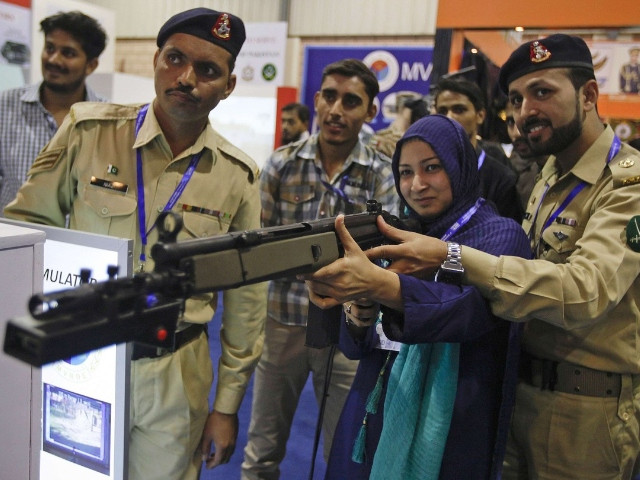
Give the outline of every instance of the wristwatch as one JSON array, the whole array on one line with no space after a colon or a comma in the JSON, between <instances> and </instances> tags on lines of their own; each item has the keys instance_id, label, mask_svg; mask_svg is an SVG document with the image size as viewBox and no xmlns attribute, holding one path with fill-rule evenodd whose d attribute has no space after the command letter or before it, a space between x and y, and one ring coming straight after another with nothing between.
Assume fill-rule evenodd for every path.
<instances>
[{"instance_id":1,"label":"wristwatch","mask_svg":"<svg viewBox=\"0 0 640 480\"><path fill-rule=\"evenodd\" d=\"M435 281L459 285L461 284L464 271L461 261L461 248L459 244L454 242L447 242L447 257L438 270L435 277Z\"/></svg>"}]
</instances>

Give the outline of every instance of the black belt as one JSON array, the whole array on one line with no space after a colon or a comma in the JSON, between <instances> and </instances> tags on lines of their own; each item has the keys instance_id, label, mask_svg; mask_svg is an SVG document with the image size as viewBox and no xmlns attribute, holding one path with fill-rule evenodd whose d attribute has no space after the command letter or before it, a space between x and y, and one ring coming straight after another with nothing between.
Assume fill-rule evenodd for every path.
<instances>
[{"instance_id":1,"label":"black belt","mask_svg":"<svg viewBox=\"0 0 640 480\"><path fill-rule=\"evenodd\" d=\"M134 343L131 358L131 360L136 360L144 358L155 358L177 351L183 346L198 338L203 332L207 332L207 324L190 324L189 326L175 333L174 338L174 344L173 348L162 348L140 343Z\"/></svg>"},{"instance_id":2,"label":"black belt","mask_svg":"<svg viewBox=\"0 0 640 480\"><path fill-rule=\"evenodd\" d=\"M521 380L540 389L594 397L618 397L621 390L622 374L602 371L569 363L536 358L523 351L520 361L519 375Z\"/></svg>"}]
</instances>

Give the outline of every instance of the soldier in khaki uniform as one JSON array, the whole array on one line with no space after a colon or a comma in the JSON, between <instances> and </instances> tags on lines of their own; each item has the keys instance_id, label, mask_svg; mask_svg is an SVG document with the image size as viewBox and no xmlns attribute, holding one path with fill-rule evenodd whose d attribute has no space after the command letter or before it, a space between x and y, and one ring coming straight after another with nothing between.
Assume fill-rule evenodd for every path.
<instances>
[{"instance_id":1,"label":"soldier in khaki uniform","mask_svg":"<svg viewBox=\"0 0 640 480\"><path fill-rule=\"evenodd\" d=\"M208 121L208 113L235 87L234 62L245 38L244 25L238 17L199 7L173 16L160 30L154 63L157 98L148 107L90 103L76 104L54 138L33 163L29 179L5 211L8 217L63 227L67 213L73 229L134 239L134 268L152 270L154 261L147 255L158 236L154 224L159 212L169 209L181 215L185 225L178 239L199 238L260 227L260 202L257 167L251 159L215 132ZM266 311L266 284L261 284L225 291L221 338L222 350L214 409L209 413L208 396L213 378L205 328L214 313L217 298L214 293L191 298L178 327L177 342L179 348L174 353L135 346L131 371L129 480L197 479L204 459L209 468L228 461L234 450L238 426L237 413L250 377L261 352Z\"/></svg>"},{"instance_id":2,"label":"soldier in khaki uniform","mask_svg":"<svg viewBox=\"0 0 640 480\"><path fill-rule=\"evenodd\" d=\"M406 234L381 224L381 228L401 245L375 248L369 252L370 258L390 258L393 271L412 273L454 266L465 282L476 286L491 303L494 313L511 321L525 322L520 374L502 479L551 479L555 480L632 479L640 448L640 341L637 334L640 326L640 215L640 153L618 140L611 127L603 124L597 114L598 88L588 47L581 39L560 34L524 44L514 51L501 70L499 82L514 107L514 119L536 155L551 154L532 193L523 225L530 238L535 260L492 256L464 246L456 259L448 258L447 243L428 237Z\"/></svg>"},{"instance_id":3,"label":"soldier in khaki uniform","mask_svg":"<svg viewBox=\"0 0 640 480\"><path fill-rule=\"evenodd\" d=\"M629 49L629 63L624 64L620 69L619 76L620 92L625 93L633 93L637 94L640 93L640 63L638 62L640 54L640 47L635 47L635 46Z\"/></svg>"},{"instance_id":4,"label":"soldier in khaki uniform","mask_svg":"<svg viewBox=\"0 0 640 480\"><path fill-rule=\"evenodd\" d=\"M369 144L376 150L392 159L394 153L396 144L409 127L417 120L428 114L427 105L425 101L421 98L405 97L397 98L397 111L396 116L391 124L386 128L377 131L370 139Z\"/></svg>"}]
</instances>

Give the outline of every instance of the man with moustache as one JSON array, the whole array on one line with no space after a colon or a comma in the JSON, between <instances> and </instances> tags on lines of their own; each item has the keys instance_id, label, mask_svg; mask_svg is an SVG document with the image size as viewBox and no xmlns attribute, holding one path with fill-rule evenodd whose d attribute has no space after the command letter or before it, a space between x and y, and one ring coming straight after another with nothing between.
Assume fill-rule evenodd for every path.
<instances>
[{"instance_id":1,"label":"man with moustache","mask_svg":"<svg viewBox=\"0 0 640 480\"><path fill-rule=\"evenodd\" d=\"M519 223L522 219L522 209L519 201L516 186L517 177L514 171L483 149L482 143L478 137L478 132L486 117L486 103L483 92L477 84L464 78L459 79L449 77L440 80L436 85L435 112L447 116L461 124L468 136L478 156L478 168L480 179L481 196L487 200L493 203L500 215L514 219Z\"/></svg>"},{"instance_id":2,"label":"man with moustache","mask_svg":"<svg viewBox=\"0 0 640 480\"><path fill-rule=\"evenodd\" d=\"M39 152L53 136L74 103L81 101L104 101L87 86L85 80L98 66L98 58L106 46L106 33L95 19L77 11L54 14L42 20L40 24L45 40L41 58L42 81L38 84L5 91L0 94L0 215L5 206L11 201L26 178L27 171Z\"/></svg>"},{"instance_id":3,"label":"man with moustache","mask_svg":"<svg viewBox=\"0 0 640 480\"><path fill-rule=\"evenodd\" d=\"M149 105L123 105L82 102L74 105L57 133L32 164L28 179L4 213L11 218L63 227L68 215L71 229L134 239L133 264L136 271L153 269L153 259L147 256L159 236L153 225L161 211L170 211L181 217L183 227L178 236L178 241L258 228L260 224L260 201L257 166L249 157L218 134L209 123L209 112L233 92L237 80L232 71L246 36L243 21L232 14L199 7L176 14L161 27L156 40L158 48L153 59L156 98ZM218 302L215 292L197 295L187 300L183 316L179 320L173 349L158 349L135 343L132 354L131 370L128 479L133 480L197 480L204 460L208 469L229 461L235 447L238 431L237 412L262 349L266 303L266 283L225 290L220 338L221 348L216 394L211 413L208 399L213 375L206 331Z\"/></svg>"},{"instance_id":4,"label":"man with moustache","mask_svg":"<svg viewBox=\"0 0 640 480\"><path fill-rule=\"evenodd\" d=\"M602 123L596 110L599 91L589 48L581 38L558 34L523 44L515 50L500 70L499 83L513 107L515 122L536 155L550 155L533 190L523 225L529 236L535 257L532 261L507 256L495 257L463 245L456 260L463 282L476 286L491 303L493 312L504 319L525 323L519 380L502 478L560 480L631 479L640 449L640 341L637 333L640 326L640 152L619 141L611 127ZM369 258L390 258L392 269L412 273L437 268L447 259L447 244L439 240L405 235L381 224L387 235L403 244L374 248Z\"/></svg>"},{"instance_id":5,"label":"man with moustache","mask_svg":"<svg viewBox=\"0 0 640 480\"><path fill-rule=\"evenodd\" d=\"M301 140L306 140L309 136L308 128L310 115L309 108L303 104L294 102L286 105L281 109L281 146Z\"/></svg>"},{"instance_id":6,"label":"man with moustache","mask_svg":"<svg viewBox=\"0 0 640 480\"><path fill-rule=\"evenodd\" d=\"M340 213L364 212L367 199L377 199L384 209L393 212L397 200L390 160L359 139L359 133L365 121L369 121L376 116L375 98L379 91L378 81L369 68L359 60L347 59L327 65L323 71L320 90L315 94L314 103L319 131L304 141L287 145L275 151L267 161L261 174L262 222L265 227L290 224L334 216ZM256 369L253 392L252 413L241 478L245 480L280 478L279 466L285 455L291 426L300 395L311 372L317 403L322 402L325 377L330 374L323 425L325 459L328 458L334 431L357 368L357 361L349 360L339 350L331 357L332 347L318 349L305 346L309 298L304 282L293 277L270 281L264 351ZM333 366L332 371L327 372L330 359Z\"/></svg>"},{"instance_id":7,"label":"man with moustache","mask_svg":"<svg viewBox=\"0 0 640 480\"><path fill-rule=\"evenodd\" d=\"M535 155L531 149L525 137L523 137L515 123L513 112L513 106L508 102L505 107L505 113L506 117L505 121L507 132L513 146L513 150L510 155L509 159L518 176L516 184L516 188L520 197L523 211L526 211L528 201L539 174L547 159L547 155Z\"/></svg>"}]
</instances>

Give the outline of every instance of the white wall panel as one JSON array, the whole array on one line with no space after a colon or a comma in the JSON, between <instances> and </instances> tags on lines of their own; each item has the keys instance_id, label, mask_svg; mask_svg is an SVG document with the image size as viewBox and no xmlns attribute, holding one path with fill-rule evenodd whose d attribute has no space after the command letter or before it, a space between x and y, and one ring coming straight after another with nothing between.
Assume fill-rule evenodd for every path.
<instances>
[{"instance_id":1,"label":"white wall panel","mask_svg":"<svg viewBox=\"0 0 640 480\"><path fill-rule=\"evenodd\" d=\"M116 10L116 33L119 38L154 38L161 25L172 15L180 11L201 6L228 11L239 16L246 22L266 22L289 21L289 37L326 36L389 36L434 35L438 0L85 0L88 2Z\"/></svg>"},{"instance_id":2,"label":"white wall panel","mask_svg":"<svg viewBox=\"0 0 640 480\"><path fill-rule=\"evenodd\" d=\"M282 0L86 0L87 2L110 8L116 12L116 34L118 38L154 38L162 24L170 17L178 12L197 7L206 7L221 11L227 11L239 16L246 22L273 22L282 20L280 11Z\"/></svg>"},{"instance_id":3,"label":"white wall panel","mask_svg":"<svg viewBox=\"0 0 640 480\"><path fill-rule=\"evenodd\" d=\"M292 0L290 5L289 36L393 36L416 35L435 35L437 0Z\"/></svg>"}]
</instances>

